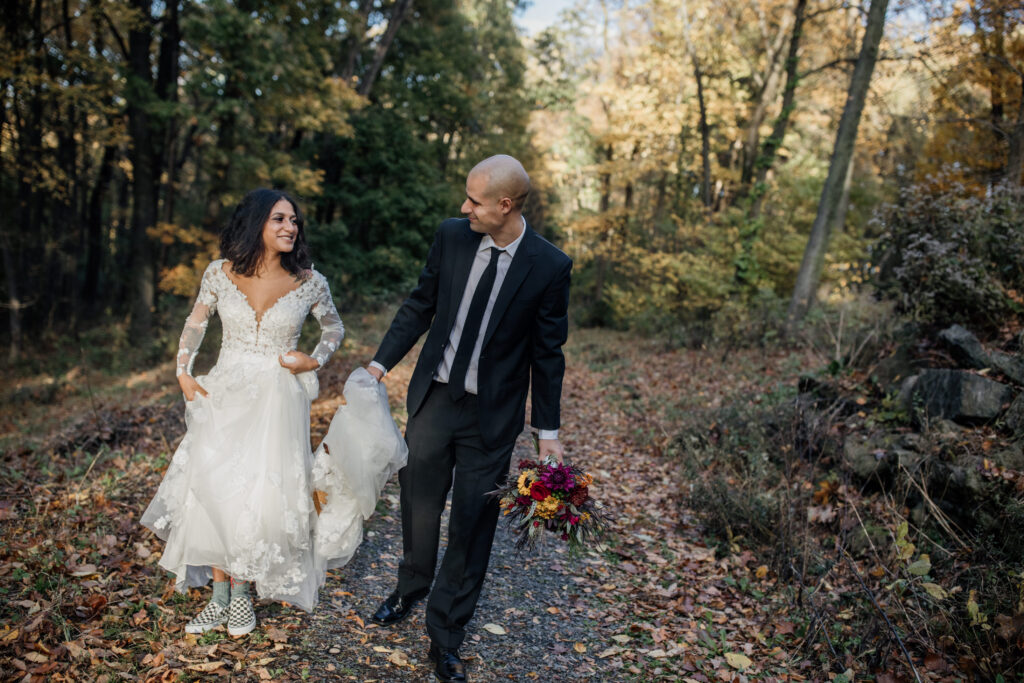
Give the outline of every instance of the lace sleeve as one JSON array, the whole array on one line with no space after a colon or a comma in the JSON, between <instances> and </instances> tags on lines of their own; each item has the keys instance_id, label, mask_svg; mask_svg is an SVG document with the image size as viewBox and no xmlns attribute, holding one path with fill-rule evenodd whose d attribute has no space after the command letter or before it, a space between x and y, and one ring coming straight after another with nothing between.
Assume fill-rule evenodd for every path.
<instances>
[{"instance_id":1,"label":"lace sleeve","mask_svg":"<svg viewBox=\"0 0 1024 683\"><path fill-rule=\"evenodd\" d=\"M326 279L321 275L317 274L320 280L319 294L317 300L310 310L321 326L321 336L320 341L311 355L318 363L320 367L324 366L329 358L338 348L344 336L344 326L333 302Z\"/></svg>"},{"instance_id":2,"label":"lace sleeve","mask_svg":"<svg viewBox=\"0 0 1024 683\"><path fill-rule=\"evenodd\" d=\"M212 268L220 266L215 262L210 265L204 273L201 283L199 292L191 312L187 318L179 342L179 347L177 358L176 376L187 374L191 375L195 358L207 328L209 319L216 310L217 298L213 280L214 273Z\"/></svg>"}]
</instances>

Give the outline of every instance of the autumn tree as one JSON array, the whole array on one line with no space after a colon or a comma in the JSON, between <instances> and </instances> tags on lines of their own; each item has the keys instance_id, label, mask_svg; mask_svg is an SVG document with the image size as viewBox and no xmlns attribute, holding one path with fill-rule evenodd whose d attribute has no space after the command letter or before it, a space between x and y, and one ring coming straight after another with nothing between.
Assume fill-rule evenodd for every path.
<instances>
[{"instance_id":1,"label":"autumn tree","mask_svg":"<svg viewBox=\"0 0 1024 683\"><path fill-rule=\"evenodd\" d=\"M963 180L982 187L1005 179L1016 185L1024 182L1024 42L1020 27L1024 21L1024 7L1017 0L973 0L954 4L948 11L944 4L921 8L929 13L931 49L922 53L921 60L930 77L934 96L930 109L933 121L923 163L919 165L921 175L941 173L948 177L953 168Z\"/></svg>"},{"instance_id":2,"label":"autumn tree","mask_svg":"<svg viewBox=\"0 0 1024 683\"><path fill-rule=\"evenodd\" d=\"M867 16L861 50L850 83L848 94L836 136L836 141L815 219L800 268L787 315L787 327L791 333L793 326L803 318L812 302L815 290L818 284L830 233L835 223L848 173L860 122L885 25L888 0L871 0L871 5Z\"/></svg>"}]
</instances>

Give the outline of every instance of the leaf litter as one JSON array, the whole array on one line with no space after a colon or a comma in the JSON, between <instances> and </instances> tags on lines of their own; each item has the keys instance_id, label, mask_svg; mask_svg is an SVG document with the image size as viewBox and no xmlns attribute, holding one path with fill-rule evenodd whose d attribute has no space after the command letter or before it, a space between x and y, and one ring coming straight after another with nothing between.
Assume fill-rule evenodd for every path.
<instances>
[{"instance_id":1,"label":"leaf litter","mask_svg":"<svg viewBox=\"0 0 1024 683\"><path fill-rule=\"evenodd\" d=\"M602 543L573 555L552 541L531 555L516 554L509 533L499 528L487 584L462 652L475 680L648 680L724 681L816 679L821 672L796 654L797 636L771 575L748 550L718 557L682 507L677 467L662 455L672 432L671 411L685 405L716 406L736 395L751 395L778 381L787 357L754 353L725 367L708 351L665 351L614 332L583 330L570 341L564 390L562 438L569 458L595 475L595 494L607 508L613 527ZM366 530L365 544L349 566L332 572L313 616L277 603L257 603L258 629L236 640L219 629L197 637L183 633L184 623L209 599L204 591L175 594L168 574L157 566L163 543L137 524L183 431L180 403L157 390L126 406L100 405L66 415L41 446L4 452L0 482L0 587L5 592L0 630L0 667L6 680L169 681L229 676L232 680L421 680L430 673L422 607L395 629L379 629L366 618L392 588L401 548L397 485L391 482ZM358 352L368 356L373 349L364 345L336 360L321 373L322 396L312 409L314 443L321 437L341 400L341 388ZM388 387L400 426L404 426L404 391L413 363L405 361L388 376ZM522 437L513 458L531 454L529 439Z\"/></svg>"}]
</instances>

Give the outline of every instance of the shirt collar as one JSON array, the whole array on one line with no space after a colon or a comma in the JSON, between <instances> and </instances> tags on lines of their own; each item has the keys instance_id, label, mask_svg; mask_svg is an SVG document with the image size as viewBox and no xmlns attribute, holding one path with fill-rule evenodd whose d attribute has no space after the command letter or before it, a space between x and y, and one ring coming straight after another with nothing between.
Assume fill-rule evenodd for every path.
<instances>
[{"instance_id":1,"label":"shirt collar","mask_svg":"<svg viewBox=\"0 0 1024 683\"><path fill-rule=\"evenodd\" d=\"M508 253L509 256L514 258L515 254L525 235L527 225L524 217L522 217L522 222L523 228L518 237L509 244L502 248L498 248ZM481 240L478 251L483 251L496 246L492 238L489 234L485 234Z\"/></svg>"}]
</instances>

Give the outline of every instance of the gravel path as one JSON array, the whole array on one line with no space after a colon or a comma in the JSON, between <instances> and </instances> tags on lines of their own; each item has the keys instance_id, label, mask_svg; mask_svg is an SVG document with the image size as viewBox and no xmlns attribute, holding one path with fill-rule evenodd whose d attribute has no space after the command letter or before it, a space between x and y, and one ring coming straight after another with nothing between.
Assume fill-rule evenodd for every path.
<instances>
[{"instance_id":1,"label":"gravel path","mask_svg":"<svg viewBox=\"0 0 1024 683\"><path fill-rule=\"evenodd\" d=\"M600 561L586 554L571 556L557 540L540 545L535 552L516 554L513 537L500 520L488 575L478 607L461 650L471 681L590 680L596 678L595 649L593 623L587 620L588 605L574 580L586 563ZM397 483L393 481L386 488L375 515L367 523L364 542L349 565L332 573L324 590L320 607L309 619L303 646L309 654L311 680L402 681L432 680L432 665L425 655L430 643L425 631L423 602L410 617L393 628L380 628L367 618L394 587L402 547ZM517 445L512 465L532 452L525 437ZM447 510L441 528L447 526Z\"/></svg>"}]
</instances>

